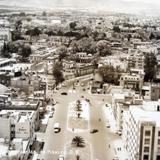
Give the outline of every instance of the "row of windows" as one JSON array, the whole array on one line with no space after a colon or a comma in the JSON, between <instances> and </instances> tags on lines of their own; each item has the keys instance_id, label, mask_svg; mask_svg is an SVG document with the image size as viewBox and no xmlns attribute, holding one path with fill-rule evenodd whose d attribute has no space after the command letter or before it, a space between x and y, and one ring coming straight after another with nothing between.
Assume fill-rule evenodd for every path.
<instances>
[{"instance_id":1,"label":"row of windows","mask_svg":"<svg viewBox=\"0 0 160 160\"><path fill-rule=\"evenodd\" d=\"M145 130L145 136L150 136L151 135L151 131L149 130ZM158 131L158 137L160 137L160 131Z\"/></svg>"}]
</instances>

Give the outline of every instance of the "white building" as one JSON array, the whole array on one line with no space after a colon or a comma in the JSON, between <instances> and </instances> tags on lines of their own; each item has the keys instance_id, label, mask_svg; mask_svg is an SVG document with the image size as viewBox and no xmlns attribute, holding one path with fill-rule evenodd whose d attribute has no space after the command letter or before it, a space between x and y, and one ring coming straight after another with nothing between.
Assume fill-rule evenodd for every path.
<instances>
[{"instance_id":1,"label":"white building","mask_svg":"<svg viewBox=\"0 0 160 160\"><path fill-rule=\"evenodd\" d=\"M159 160L160 158L160 102L152 101L148 102L144 102L143 105L138 106L134 105L131 105L129 111L125 112L124 111L123 122L123 129L122 136L125 146L125 147L130 154L130 160Z\"/></svg>"},{"instance_id":2,"label":"white building","mask_svg":"<svg viewBox=\"0 0 160 160\"><path fill-rule=\"evenodd\" d=\"M141 75L131 74L133 75L127 74L125 74L121 76L120 81L120 86L124 87L122 88L137 90L138 91L139 89L140 91L143 85L143 77Z\"/></svg>"},{"instance_id":3,"label":"white building","mask_svg":"<svg viewBox=\"0 0 160 160\"><path fill-rule=\"evenodd\" d=\"M25 140L29 140L33 138L33 136L35 128L35 123L36 115L35 111L19 111L7 110L4 110L0 111L0 121L4 123L0 123L0 128L4 128L1 130L0 131L0 137L3 138L11 139L12 138L21 138Z\"/></svg>"},{"instance_id":4,"label":"white building","mask_svg":"<svg viewBox=\"0 0 160 160\"><path fill-rule=\"evenodd\" d=\"M3 41L7 42L11 41L11 33L9 29L7 28L0 28L0 41L1 41L5 42Z\"/></svg>"}]
</instances>

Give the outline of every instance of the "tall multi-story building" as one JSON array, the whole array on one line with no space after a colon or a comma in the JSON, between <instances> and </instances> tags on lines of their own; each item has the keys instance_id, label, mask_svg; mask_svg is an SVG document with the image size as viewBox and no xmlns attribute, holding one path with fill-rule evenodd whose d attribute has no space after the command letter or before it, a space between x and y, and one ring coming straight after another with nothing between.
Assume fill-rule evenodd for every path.
<instances>
[{"instance_id":1,"label":"tall multi-story building","mask_svg":"<svg viewBox=\"0 0 160 160\"><path fill-rule=\"evenodd\" d=\"M35 111L21 111L7 110L4 110L0 111L0 121L4 123L0 123L0 128L4 128L1 130L0 131L0 137L3 138L11 139L16 138L28 139L32 139L35 129L35 122L36 116Z\"/></svg>"},{"instance_id":2,"label":"tall multi-story building","mask_svg":"<svg viewBox=\"0 0 160 160\"><path fill-rule=\"evenodd\" d=\"M129 111L124 112L123 121L123 129L122 136L125 146L125 147L130 154L130 160L159 160L160 158L160 123L159 119L160 115L160 102L150 101L151 102L146 102L142 105L138 106L131 105Z\"/></svg>"}]
</instances>

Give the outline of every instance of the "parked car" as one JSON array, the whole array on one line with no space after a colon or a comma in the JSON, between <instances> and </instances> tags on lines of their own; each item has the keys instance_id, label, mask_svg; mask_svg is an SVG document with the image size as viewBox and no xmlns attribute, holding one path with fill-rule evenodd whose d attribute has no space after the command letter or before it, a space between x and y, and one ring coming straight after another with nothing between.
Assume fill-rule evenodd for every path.
<instances>
[{"instance_id":1,"label":"parked car","mask_svg":"<svg viewBox=\"0 0 160 160\"><path fill-rule=\"evenodd\" d=\"M58 160L64 160L64 156L63 155L59 155L59 156Z\"/></svg>"},{"instance_id":2,"label":"parked car","mask_svg":"<svg viewBox=\"0 0 160 160\"><path fill-rule=\"evenodd\" d=\"M62 92L61 95L68 95L67 92Z\"/></svg>"},{"instance_id":3,"label":"parked car","mask_svg":"<svg viewBox=\"0 0 160 160\"><path fill-rule=\"evenodd\" d=\"M49 114L49 118L52 118L54 113L52 110Z\"/></svg>"},{"instance_id":4,"label":"parked car","mask_svg":"<svg viewBox=\"0 0 160 160\"><path fill-rule=\"evenodd\" d=\"M118 135L121 136L122 134L122 132L120 131L118 131Z\"/></svg>"},{"instance_id":5,"label":"parked car","mask_svg":"<svg viewBox=\"0 0 160 160\"><path fill-rule=\"evenodd\" d=\"M106 125L107 128L110 128L110 124L108 122Z\"/></svg>"},{"instance_id":6,"label":"parked car","mask_svg":"<svg viewBox=\"0 0 160 160\"><path fill-rule=\"evenodd\" d=\"M113 159L114 160L119 160L118 156L116 154Z\"/></svg>"},{"instance_id":7,"label":"parked car","mask_svg":"<svg viewBox=\"0 0 160 160\"><path fill-rule=\"evenodd\" d=\"M98 129L92 129L91 128L90 133L97 133L98 131Z\"/></svg>"}]
</instances>

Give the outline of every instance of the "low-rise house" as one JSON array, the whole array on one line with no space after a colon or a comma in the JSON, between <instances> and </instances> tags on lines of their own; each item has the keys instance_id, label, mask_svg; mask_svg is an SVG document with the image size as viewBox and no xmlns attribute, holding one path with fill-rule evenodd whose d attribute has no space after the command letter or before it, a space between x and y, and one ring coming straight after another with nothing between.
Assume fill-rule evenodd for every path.
<instances>
[{"instance_id":1,"label":"low-rise house","mask_svg":"<svg viewBox=\"0 0 160 160\"><path fill-rule=\"evenodd\" d=\"M142 95L145 100L147 100L158 101L160 98L160 85L158 84L150 83L152 84L144 85L142 88Z\"/></svg>"},{"instance_id":2,"label":"low-rise house","mask_svg":"<svg viewBox=\"0 0 160 160\"><path fill-rule=\"evenodd\" d=\"M92 81L90 90L92 91L90 92L94 94L95 93L102 93L102 82L96 81Z\"/></svg>"},{"instance_id":3,"label":"low-rise house","mask_svg":"<svg viewBox=\"0 0 160 160\"><path fill-rule=\"evenodd\" d=\"M133 90L140 91L142 89L143 83L143 78L139 75L131 74L133 75L127 74L125 74L121 76L120 81L120 86L123 86L123 88L129 89L129 88Z\"/></svg>"}]
</instances>

